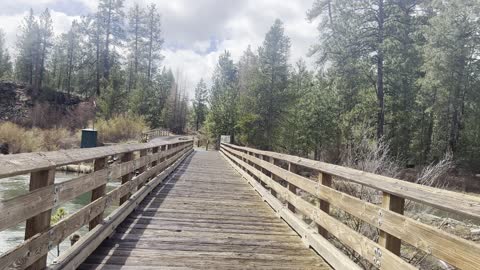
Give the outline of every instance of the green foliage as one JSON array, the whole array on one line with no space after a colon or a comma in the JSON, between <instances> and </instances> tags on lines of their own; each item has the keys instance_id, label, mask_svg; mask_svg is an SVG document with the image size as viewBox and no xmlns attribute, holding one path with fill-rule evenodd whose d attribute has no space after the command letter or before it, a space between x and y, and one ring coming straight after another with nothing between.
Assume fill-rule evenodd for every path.
<instances>
[{"instance_id":1,"label":"green foliage","mask_svg":"<svg viewBox=\"0 0 480 270\"><path fill-rule=\"evenodd\" d=\"M231 57L230 52L226 51L219 57L219 60L213 76L213 85L210 92L210 110L207 119L207 124L213 138L217 139L222 135L231 135L235 139L235 129L238 119L238 94L237 85L238 79L237 74L237 70Z\"/></svg>"},{"instance_id":2,"label":"green foliage","mask_svg":"<svg viewBox=\"0 0 480 270\"><path fill-rule=\"evenodd\" d=\"M1 28L0 31L0 79L9 79L12 75L12 64L8 50L4 47L6 47L5 40L5 34Z\"/></svg>"},{"instance_id":3,"label":"green foliage","mask_svg":"<svg viewBox=\"0 0 480 270\"><path fill-rule=\"evenodd\" d=\"M56 210L56 212L52 215L51 220L51 224L54 225L61 221L62 219L66 217L68 213L67 212L64 208L61 207Z\"/></svg>"},{"instance_id":4,"label":"green foliage","mask_svg":"<svg viewBox=\"0 0 480 270\"><path fill-rule=\"evenodd\" d=\"M195 98L193 102L193 106L195 122L195 130L198 131L201 127L206 119L207 110L207 106L208 90L206 84L202 78L198 83L195 89Z\"/></svg>"}]
</instances>

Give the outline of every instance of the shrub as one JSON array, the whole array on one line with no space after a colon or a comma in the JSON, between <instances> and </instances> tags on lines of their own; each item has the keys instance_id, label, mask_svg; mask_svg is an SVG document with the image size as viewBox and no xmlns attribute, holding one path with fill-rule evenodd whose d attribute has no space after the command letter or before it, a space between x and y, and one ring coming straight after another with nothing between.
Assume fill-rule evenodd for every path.
<instances>
[{"instance_id":1,"label":"shrub","mask_svg":"<svg viewBox=\"0 0 480 270\"><path fill-rule=\"evenodd\" d=\"M108 120L101 119L97 122L95 126L98 131L98 137L100 142L105 143L116 143L124 141L133 140L140 140L142 132L148 129L147 125L144 119L139 116L119 115Z\"/></svg>"},{"instance_id":2,"label":"shrub","mask_svg":"<svg viewBox=\"0 0 480 270\"><path fill-rule=\"evenodd\" d=\"M14 153L40 151L42 143L42 138L36 135L34 130L27 130L13 123L9 122L0 123L0 144L4 143L8 144L9 152Z\"/></svg>"},{"instance_id":3,"label":"shrub","mask_svg":"<svg viewBox=\"0 0 480 270\"><path fill-rule=\"evenodd\" d=\"M52 151L61 149L65 149L72 148L78 145L78 141L70 131L64 128L56 128L52 129L49 129L38 132L41 133L43 138L42 147L43 150ZM73 137L74 139L72 139L72 135Z\"/></svg>"},{"instance_id":4,"label":"shrub","mask_svg":"<svg viewBox=\"0 0 480 270\"><path fill-rule=\"evenodd\" d=\"M8 144L8 151L13 154L17 153L41 151L51 151L55 150L73 148L79 146L79 140L77 136L64 128L46 129L40 129L36 128L32 129L26 129L16 124L9 122L0 123L0 144Z\"/></svg>"}]
</instances>

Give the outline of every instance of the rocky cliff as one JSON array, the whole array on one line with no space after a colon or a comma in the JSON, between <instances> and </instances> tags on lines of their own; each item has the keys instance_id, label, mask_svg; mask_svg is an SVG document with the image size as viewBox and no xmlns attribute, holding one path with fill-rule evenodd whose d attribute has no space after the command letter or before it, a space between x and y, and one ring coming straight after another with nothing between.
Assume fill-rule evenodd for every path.
<instances>
[{"instance_id":1,"label":"rocky cliff","mask_svg":"<svg viewBox=\"0 0 480 270\"><path fill-rule=\"evenodd\" d=\"M8 121L27 126L34 126L46 128L52 125L57 125L73 127L80 127L93 116L93 109L92 102L62 92L46 89L42 89L37 96L32 96L32 89L28 86L24 84L10 81L0 81L0 121Z\"/></svg>"}]
</instances>

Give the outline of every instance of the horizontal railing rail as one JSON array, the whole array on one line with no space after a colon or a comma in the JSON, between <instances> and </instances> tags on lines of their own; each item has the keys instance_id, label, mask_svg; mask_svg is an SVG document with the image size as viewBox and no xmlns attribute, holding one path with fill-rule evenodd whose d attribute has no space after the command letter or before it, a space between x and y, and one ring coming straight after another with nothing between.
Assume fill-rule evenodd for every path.
<instances>
[{"instance_id":1,"label":"horizontal railing rail","mask_svg":"<svg viewBox=\"0 0 480 270\"><path fill-rule=\"evenodd\" d=\"M353 263L325 239L332 236L358 254L365 260L380 269L415 269L416 267L402 259L400 255L402 244L408 244L451 265L461 269L480 269L480 245L403 215L405 199L470 218L476 220L480 220L480 198L455 192L420 185L396 179L294 156L222 143L221 152L227 159L257 190L264 198L303 238L313 248L337 269L354 269ZM343 192L332 187L332 179L348 181L383 192L383 200L381 204L374 204ZM380 230L379 239L375 241L354 230L330 213L330 205ZM314 231L295 214L296 211L316 223L318 231ZM317 173L318 177L316 181L300 175L301 167ZM298 195L301 190L318 200L317 206ZM284 206L279 197L288 203Z\"/></svg>"},{"instance_id":2,"label":"horizontal railing rail","mask_svg":"<svg viewBox=\"0 0 480 270\"><path fill-rule=\"evenodd\" d=\"M148 141L155 138L167 136L171 136L172 135L169 130L160 128L159 129L155 129L147 131L143 133L142 132L142 137L143 141L147 142Z\"/></svg>"},{"instance_id":3,"label":"horizontal railing rail","mask_svg":"<svg viewBox=\"0 0 480 270\"><path fill-rule=\"evenodd\" d=\"M7 177L30 173L30 187L28 193L0 201L0 232L26 221L25 236L24 242L0 255L0 269L45 269L49 250L83 227L88 226L90 231L60 257L56 259L51 268L66 269L74 269L84 260L143 199L155 187L193 150L193 140L166 142L121 145L84 149L77 149L49 152L21 154L0 157L0 181L8 181ZM91 191L91 201L79 210L66 217L56 224L50 225L52 210L73 199ZM93 162L94 172L55 184L55 172L57 167L82 162ZM116 179L121 180L121 184L107 193L106 186L108 182ZM119 207L104 219L104 210L118 203Z\"/></svg>"}]
</instances>

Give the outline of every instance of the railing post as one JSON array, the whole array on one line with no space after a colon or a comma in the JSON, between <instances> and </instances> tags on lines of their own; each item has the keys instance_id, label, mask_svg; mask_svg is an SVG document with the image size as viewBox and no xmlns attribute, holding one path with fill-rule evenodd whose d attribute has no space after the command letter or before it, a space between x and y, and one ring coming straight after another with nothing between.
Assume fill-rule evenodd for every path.
<instances>
[{"instance_id":1,"label":"railing post","mask_svg":"<svg viewBox=\"0 0 480 270\"><path fill-rule=\"evenodd\" d=\"M50 209L31 218L26 221L25 234L25 241L37 234L46 231L50 226L51 218L51 214L52 210ZM36 172L32 172L30 176L30 183L29 190L31 191L48 186L54 184L55 174L55 168ZM27 269L32 270L36 270L45 269L47 262L47 255L43 256L28 267Z\"/></svg>"},{"instance_id":2,"label":"railing post","mask_svg":"<svg viewBox=\"0 0 480 270\"><path fill-rule=\"evenodd\" d=\"M154 147L152 150L152 155L156 155L159 151L159 147ZM158 163L158 159L157 159L151 163L151 167L155 167Z\"/></svg>"},{"instance_id":3,"label":"railing post","mask_svg":"<svg viewBox=\"0 0 480 270\"><path fill-rule=\"evenodd\" d=\"M259 165L257 165L257 169L261 172L266 175L268 175L268 171L261 166ZM259 176L260 185L261 183L262 187L266 188L266 183L260 180L261 179ZM260 154L258 154L257 157L259 159L264 160L264 156Z\"/></svg>"},{"instance_id":4,"label":"railing post","mask_svg":"<svg viewBox=\"0 0 480 270\"><path fill-rule=\"evenodd\" d=\"M132 160L133 158L133 153L131 152L129 152L122 155L121 162L127 162ZM128 173L122 177L122 179L121 183L124 184L131 180L132 178L133 172L130 172ZM118 204L122 205L125 201L127 201L131 195L131 192L120 198L120 203Z\"/></svg>"},{"instance_id":5,"label":"railing post","mask_svg":"<svg viewBox=\"0 0 480 270\"><path fill-rule=\"evenodd\" d=\"M332 179L331 175L325 173L319 172L318 179L319 185L320 183L320 188L322 188L322 186L331 187L332 183ZM319 208L324 212L328 214L329 214L330 210L330 203L326 201L322 200L320 200L319 204ZM325 238L329 237L328 236L328 231L322 227L318 225L318 233L324 237Z\"/></svg>"},{"instance_id":6,"label":"railing post","mask_svg":"<svg viewBox=\"0 0 480 270\"><path fill-rule=\"evenodd\" d=\"M162 145L161 147L161 151L164 152L164 151L168 151L168 145ZM167 158L166 154L164 157L162 157L160 161L162 162L166 160Z\"/></svg>"},{"instance_id":7,"label":"railing post","mask_svg":"<svg viewBox=\"0 0 480 270\"><path fill-rule=\"evenodd\" d=\"M106 194L106 184L104 184L92 190L91 197L91 203ZM94 171L98 171L103 169L106 167L107 161L107 157L102 157L104 158L99 158L94 160ZM103 218L103 210L101 213L94 218L89 222L89 230L91 230L97 225L102 222Z\"/></svg>"},{"instance_id":8,"label":"railing post","mask_svg":"<svg viewBox=\"0 0 480 270\"><path fill-rule=\"evenodd\" d=\"M293 173L297 173L298 169L296 164L290 163L288 163L288 170ZM297 187L294 185L288 182L287 181L288 190L294 194L297 195ZM295 213L296 211L295 206L289 202L287 202L287 206L289 210Z\"/></svg>"},{"instance_id":9,"label":"railing post","mask_svg":"<svg viewBox=\"0 0 480 270\"><path fill-rule=\"evenodd\" d=\"M142 157L147 156L148 152L147 149L142 149L144 150L140 150L140 157ZM147 165L146 165L144 166L143 166L138 169L138 173L141 174L146 171ZM137 188L137 190L141 188L144 184L145 183L140 183Z\"/></svg>"},{"instance_id":10,"label":"railing post","mask_svg":"<svg viewBox=\"0 0 480 270\"><path fill-rule=\"evenodd\" d=\"M278 183L279 181L278 182L277 176L272 173L270 173L270 176L272 180ZM269 157L269 162L273 164L274 165L278 165L275 163L277 163L276 159L273 157ZM270 186L270 191L273 196L276 197L277 197L277 195L276 191L272 188Z\"/></svg>"},{"instance_id":11,"label":"railing post","mask_svg":"<svg viewBox=\"0 0 480 270\"><path fill-rule=\"evenodd\" d=\"M404 211L404 206L405 202L404 198L399 197L389 193L383 192L382 207L389 210L403 215ZM401 240L381 230L380 229L379 244L389 250L396 255L400 256ZM379 223L381 223L381 217L379 217Z\"/></svg>"}]
</instances>

